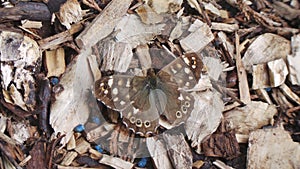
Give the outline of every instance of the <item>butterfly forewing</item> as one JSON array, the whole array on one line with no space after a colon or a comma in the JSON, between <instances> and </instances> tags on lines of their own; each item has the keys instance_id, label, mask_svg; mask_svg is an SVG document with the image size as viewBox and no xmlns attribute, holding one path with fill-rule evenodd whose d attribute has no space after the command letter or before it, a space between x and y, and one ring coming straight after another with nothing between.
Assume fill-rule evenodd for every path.
<instances>
[{"instance_id":1,"label":"butterfly forewing","mask_svg":"<svg viewBox=\"0 0 300 169\"><path fill-rule=\"evenodd\" d=\"M197 55L193 53L189 53L177 58L169 64L162 69L158 74L159 77L165 76L165 72L170 75L171 75L172 79L170 80L175 81L180 88L190 89L194 87L197 83L199 79L201 76L201 71L203 67L203 64L201 60Z\"/></svg>"},{"instance_id":2,"label":"butterfly forewing","mask_svg":"<svg viewBox=\"0 0 300 169\"><path fill-rule=\"evenodd\" d=\"M129 105L131 101L130 102L129 90L131 85L130 85L132 78L132 76L126 75L112 75L114 76L110 76L102 78L96 81L95 86L95 94L96 98L102 102L108 107L115 110L120 111L124 109Z\"/></svg>"}]
</instances>

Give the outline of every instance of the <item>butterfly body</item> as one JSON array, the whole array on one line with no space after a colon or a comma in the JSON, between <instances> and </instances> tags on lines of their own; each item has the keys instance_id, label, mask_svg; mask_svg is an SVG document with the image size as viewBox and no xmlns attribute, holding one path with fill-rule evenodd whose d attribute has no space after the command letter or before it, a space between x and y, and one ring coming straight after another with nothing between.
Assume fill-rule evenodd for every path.
<instances>
[{"instance_id":1,"label":"butterfly body","mask_svg":"<svg viewBox=\"0 0 300 169\"><path fill-rule=\"evenodd\" d=\"M185 56L179 57L157 72L156 70L151 68L147 70L146 76L115 75L102 78L96 81L95 86L95 96L109 108L119 111L123 120L123 122L128 128L141 135L146 135L149 133L154 133L159 126L160 120L163 120L173 126L185 121L189 114L193 110L194 104L194 99L192 95L184 90L190 89L195 85L200 77L202 66L201 60L196 55L183 55Z\"/></svg>"}]
</instances>

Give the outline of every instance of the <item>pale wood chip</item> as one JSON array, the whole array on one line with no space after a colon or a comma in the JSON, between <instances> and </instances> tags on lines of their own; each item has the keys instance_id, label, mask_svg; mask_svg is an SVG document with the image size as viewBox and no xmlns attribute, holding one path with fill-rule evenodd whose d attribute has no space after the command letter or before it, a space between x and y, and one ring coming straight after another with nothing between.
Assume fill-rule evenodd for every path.
<instances>
[{"instance_id":1,"label":"pale wood chip","mask_svg":"<svg viewBox=\"0 0 300 169\"><path fill-rule=\"evenodd\" d=\"M103 154L103 158L99 161L100 163L108 165L117 169L130 169L135 165L132 163L128 162L116 157L114 157L107 155Z\"/></svg>"},{"instance_id":2,"label":"pale wood chip","mask_svg":"<svg viewBox=\"0 0 300 169\"><path fill-rule=\"evenodd\" d=\"M267 62L282 58L283 58L285 61L287 56L290 52L291 51L290 46L290 42L284 38L280 36L273 34L269 33L265 33L265 34L258 36L247 49L242 60L245 67L247 71L252 72L252 65L257 64L267 63Z\"/></svg>"},{"instance_id":3,"label":"pale wood chip","mask_svg":"<svg viewBox=\"0 0 300 169\"><path fill-rule=\"evenodd\" d=\"M151 137L146 139L147 143L146 141L148 149L152 159L153 159L154 165L156 168L167 169L173 168L173 167L167 153L167 148L166 148L163 140L158 138L159 137Z\"/></svg>"},{"instance_id":4,"label":"pale wood chip","mask_svg":"<svg viewBox=\"0 0 300 169\"><path fill-rule=\"evenodd\" d=\"M103 10L93 21L76 39L76 43L82 48L83 47L89 48L87 47L93 46L98 42L109 35L111 33L112 33L116 25L120 20L126 13L131 3L131 0L112 0Z\"/></svg>"},{"instance_id":5,"label":"pale wood chip","mask_svg":"<svg viewBox=\"0 0 300 169\"><path fill-rule=\"evenodd\" d=\"M251 133L249 139L249 147L247 155L247 168L251 169L258 168L270 168L275 169L290 168L288 169L296 168L300 168L300 147L299 143L293 142L290 136L290 134L281 127L276 127L278 128L274 128L264 129L258 130Z\"/></svg>"}]
</instances>

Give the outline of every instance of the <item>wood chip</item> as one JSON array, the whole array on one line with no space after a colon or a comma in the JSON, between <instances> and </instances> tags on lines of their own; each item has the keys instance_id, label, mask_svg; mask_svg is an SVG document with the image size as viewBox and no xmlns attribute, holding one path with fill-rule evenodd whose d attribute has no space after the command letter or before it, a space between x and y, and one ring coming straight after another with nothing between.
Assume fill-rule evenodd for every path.
<instances>
[{"instance_id":1,"label":"wood chip","mask_svg":"<svg viewBox=\"0 0 300 169\"><path fill-rule=\"evenodd\" d=\"M45 65L47 69L47 77L55 76L58 77L62 74L63 74L66 68L65 61L65 53L63 48L59 48L55 50L46 51L45 54Z\"/></svg>"},{"instance_id":2,"label":"wood chip","mask_svg":"<svg viewBox=\"0 0 300 169\"><path fill-rule=\"evenodd\" d=\"M214 91L208 91L210 90L203 92L198 92L200 93L195 96L194 96L196 101L194 110L192 111L190 116L187 120L185 124L185 128L187 135L188 139L191 140L191 146L196 149L196 152L199 153L201 152L201 143L204 138L211 134L216 130L219 125L221 121L223 108L224 108L223 103L218 92ZM195 130L196 127L199 130Z\"/></svg>"},{"instance_id":3,"label":"wood chip","mask_svg":"<svg viewBox=\"0 0 300 169\"><path fill-rule=\"evenodd\" d=\"M99 161L100 163L108 165L117 169L129 169L133 167L135 165L131 163L123 160L119 158L110 156L103 154L103 158Z\"/></svg>"},{"instance_id":4,"label":"wood chip","mask_svg":"<svg viewBox=\"0 0 300 169\"><path fill-rule=\"evenodd\" d=\"M274 6L275 12L275 13L279 14L282 17L288 20L292 20L300 17L300 11L296 9L292 8L288 5L283 2L278 1L274 1L274 3L272 3L273 8Z\"/></svg>"},{"instance_id":5,"label":"wood chip","mask_svg":"<svg viewBox=\"0 0 300 169\"><path fill-rule=\"evenodd\" d=\"M159 14L168 12L173 13L177 12L180 8L182 3L183 3L183 0L169 0L165 1L157 0L150 0L152 1L147 1L149 6L151 6L154 11Z\"/></svg>"},{"instance_id":6,"label":"wood chip","mask_svg":"<svg viewBox=\"0 0 300 169\"><path fill-rule=\"evenodd\" d=\"M119 30L119 31L116 36L116 41L125 43L130 44L132 48L134 48L139 45L141 44L145 44L149 41L153 39L156 35L160 35L163 29L164 29L165 23L161 23L148 25L144 24L141 20L137 15L132 14L130 15L125 15L116 26L114 30Z\"/></svg>"},{"instance_id":7,"label":"wood chip","mask_svg":"<svg viewBox=\"0 0 300 169\"><path fill-rule=\"evenodd\" d=\"M91 147L90 148L90 143L88 142L83 138L78 138L80 139L76 140L76 148L74 150L80 154L84 154L84 153L88 152L88 151Z\"/></svg>"},{"instance_id":8,"label":"wood chip","mask_svg":"<svg viewBox=\"0 0 300 169\"><path fill-rule=\"evenodd\" d=\"M292 169L293 168L300 168L300 147L299 143L293 142L290 136L289 132L285 131L282 127L276 127L278 128L263 129L255 131L250 134L249 143L249 147L247 155L247 168L270 168L275 169L288 168Z\"/></svg>"},{"instance_id":9,"label":"wood chip","mask_svg":"<svg viewBox=\"0 0 300 169\"><path fill-rule=\"evenodd\" d=\"M93 46L98 42L109 35L114 29L114 28L119 21L122 17L124 15L125 15L131 3L131 0L112 0L104 9L93 21L76 39L77 44L80 48L84 47L89 48L87 47Z\"/></svg>"},{"instance_id":10,"label":"wood chip","mask_svg":"<svg viewBox=\"0 0 300 169\"><path fill-rule=\"evenodd\" d=\"M223 169L235 169L227 165L223 162L219 160L217 160L212 163L218 167L218 168Z\"/></svg>"},{"instance_id":11,"label":"wood chip","mask_svg":"<svg viewBox=\"0 0 300 169\"><path fill-rule=\"evenodd\" d=\"M44 50L48 49L52 49L53 50L59 47L62 43L70 41L74 40L73 39L73 34L74 34L82 30L83 29L83 25L80 23L76 24L73 24L70 29L60 33L54 35L46 38L39 41L38 41L40 48Z\"/></svg>"},{"instance_id":12,"label":"wood chip","mask_svg":"<svg viewBox=\"0 0 300 169\"><path fill-rule=\"evenodd\" d=\"M94 56L93 54L89 56L88 57L89 66L92 72L94 81L95 81L101 78L102 74L101 76L101 71L99 70L97 62L97 58L95 54Z\"/></svg>"},{"instance_id":13,"label":"wood chip","mask_svg":"<svg viewBox=\"0 0 300 169\"><path fill-rule=\"evenodd\" d=\"M148 24L155 24L161 22L163 19L164 18L160 15L159 15L151 8L146 4L139 6L136 10L137 13L140 17L143 23Z\"/></svg>"},{"instance_id":14,"label":"wood chip","mask_svg":"<svg viewBox=\"0 0 300 169\"><path fill-rule=\"evenodd\" d=\"M204 48L204 47L214 39L214 36L211 31L207 24L202 22L198 20L196 20L191 26L189 30L191 33L186 37L180 40L180 43L185 52L197 52ZM201 39L201 41L198 40ZM195 28L196 27L198 28Z\"/></svg>"},{"instance_id":15,"label":"wood chip","mask_svg":"<svg viewBox=\"0 0 300 169\"><path fill-rule=\"evenodd\" d=\"M200 160L199 160L195 162L194 162L192 167L198 169L199 169L205 164L204 161Z\"/></svg>"},{"instance_id":16,"label":"wood chip","mask_svg":"<svg viewBox=\"0 0 300 169\"><path fill-rule=\"evenodd\" d=\"M70 64L66 71L63 75L60 80L60 84L63 88L63 91L55 95L56 100L51 106L50 117L49 121L56 134L60 132L62 134L67 134L62 140L62 144L65 145L68 141L73 133L73 129L80 124L84 124L87 120L89 116L89 109L87 101L92 101L96 102L96 100L87 99L94 96L91 95L90 89L94 82L93 76L90 70L87 57L91 54L91 51L82 51L80 55Z\"/></svg>"},{"instance_id":17,"label":"wood chip","mask_svg":"<svg viewBox=\"0 0 300 169\"><path fill-rule=\"evenodd\" d=\"M278 60L271 61L266 64L263 64L253 65L252 71L253 69L253 83L252 88L255 89L261 89L271 87L277 87L284 83L288 74L288 69L286 64L284 60L282 59L276 59Z\"/></svg>"},{"instance_id":18,"label":"wood chip","mask_svg":"<svg viewBox=\"0 0 300 169\"><path fill-rule=\"evenodd\" d=\"M93 48L96 48L97 52L93 54L95 54L97 58L103 60L102 66L101 67L101 71L109 71L113 70L117 72L126 72L131 62L133 55L131 44L122 42L117 42L112 38L108 38L96 44Z\"/></svg>"},{"instance_id":19,"label":"wood chip","mask_svg":"<svg viewBox=\"0 0 300 169\"><path fill-rule=\"evenodd\" d=\"M282 59L276 59L278 60L271 61L267 63L269 71L270 81L272 87L276 87L284 83L287 75L288 73L288 69L284 60Z\"/></svg>"},{"instance_id":20,"label":"wood chip","mask_svg":"<svg viewBox=\"0 0 300 169\"><path fill-rule=\"evenodd\" d=\"M233 32L238 30L239 28L240 27L236 24L230 24L222 23L212 22L211 25L212 23L211 27L212 25L211 29L214 30L216 30L228 32Z\"/></svg>"},{"instance_id":21,"label":"wood chip","mask_svg":"<svg viewBox=\"0 0 300 169\"><path fill-rule=\"evenodd\" d=\"M164 169L168 169L173 168L173 167L167 153L167 149L165 146L163 139L156 137L151 137L146 139L147 143L146 141L148 149L152 159L153 159L154 165L157 168Z\"/></svg>"},{"instance_id":22,"label":"wood chip","mask_svg":"<svg viewBox=\"0 0 300 169\"><path fill-rule=\"evenodd\" d=\"M265 125L272 123L273 117L277 112L276 106L272 105L268 105L267 103L261 102L252 101L252 102L248 104L244 107L238 107L225 113L224 116L225 121L228 121L229 126L228 126L231 130L235 130L237 133L242 134L248 134L252 131L256 130Z\"/></svg>"},{"instance_id":23,"label":"wood chip","mask_svg":"<svg viewBox=\"0 0 300 169\"><path fill-rule=\"evenodd\" d=\"M246 51L242 60L245 67L247 71L252 72L252 65L257 64L267 63L267 62L282 58L286 60L287 55L291 52L290 46L290 42L284 38L280 36L273 34L269 33L265 33L265 34L258 36L252 43Z\"/></svg>"},{"instance_id":24,"label":"wood chip","mask_svg":"<svg viewBox=\"0 0 300 169\"><path fill-rule=\"evenodd\" d=\"M289 73L289 78L292 84L295 85L300 85L300 50L300 34L296 35L294 35L291 39L292 50L292 54L287 56L288 66L290 74Z\"/></svg>"},{"instance_id":25,"label":"wood chip","mask_svg":"<svg viewBox=\"0 0 300 169\"><path fill-rule=\"evenodd\" d=\"M84 11L82 10L80 5L78 1L76 0L67 0L64 4L60 6L60 11L59 9L58 17L62 25L66 26L67 29L70 29L72 23L76 23L83 19L84 13Z\"/></svg>"},{"instance_id":26,"label":"wood chip","mask_svg":"<svg viewBox=\"0 0 300 169\"><path fill-rule=\"evenodd\" d=\"M184 169L192 168L192 153L190 148L183 135L183 134L176 133L174 134L171 133L171 134L165 132L164 134L163 132L163 139L165 140L167 147L167 151L172 164L173 164L174 168L179 169L186 168Z\"/></svg>"},{"instance_id":27,"label":"wood chip","mask_svg":"<svg viewBox=\"0 0 300 169\"><path fill-rule=\"evenodd\" d=\"M87 133L87 139L89 142L93 142L100 138L101 137L105 136L107 134L113 130L115 126L115 124L105 123L100 126L92 130Z\"/></svg>"},{"instance_id":28,"label":"wood chip","mask_svg":"<svg viewBox=\"0 0 300 169\"><path fill-rule=\"evenodd\" d=\"M69 152L68 152L61 163L61 165L65 165L66 166L70 165L73 161L78 155L78 153L73 151Z\"/></svg>"},{"instance_id":29,"label":"wood chip","mask_svg":"<svg viewBox=\"0 0 300 169\"><path fill-rule=\"evenodd\" d=\"M151 68L152 64L151 58L149 50L149 47L146 45L139 45L138 47L137 45L136 51L136 55L138 56L140 64L141 64L142 69L148 70L147 69Z\"/></svg>"},{"instance_id":30,"label":"wood chip","mask_svg":"<svg viewBox=\"0 0 300 169\"><path fill-rule=\"evenodd\" d=\"M280 88L284 93L289 98L291 99L299 105L300 105L300 100L299 96L292 91L286 84L282 84L280 87Z\"/></svg>"},{"instance_id":31,"label":"wood chip","mask_svg":"<svg viewBox=\"0 0 300 169\"><path fill-rule=\"evenodd\" d=\"M27 122L25 121L22 121L18 122L13 122L11 126L12 126L12 139L13 139L19 144L23 144L30 136L30 134Z\"/></svg>"},{"instance_id":32,"label":"wood chip","mask_svg":"<svg viewBox=\"0 0 300 169\"><path fill-rule=\"evenodd\" d=\"M71 150L75 148L76 148L76 140L74 135L73 134L70 138L70 139L67 144L67 150Z\"/></svg>"},{"instance_id":33,"label":"wood chip","mask_svg":"<svg viewBox=\"0 0 300 169\"><path fill-rule=\"evenodd\" d=\"M245 68L245 66L241 59L240 49L239 48L240 46L239 37L237 33L238 32L235 32L236 52L236 61L237 73L239 82L238 87L239 85L239 90L240 100L244 103L246 104L251 102L250 93L249 87L247 79L247 74Z\"/></svg>"},{"instance_id":34,"label":"wood chip","mask_svg":"<svg viewBox=\"0 0 300 169\"><path fill-rule=\"evenodd\" d=\"M25 28L31 28L40 29L42 26L42 22L38 21L23 20L20 22L22 23L22 27Z\"/></svg>"}]
</instances>

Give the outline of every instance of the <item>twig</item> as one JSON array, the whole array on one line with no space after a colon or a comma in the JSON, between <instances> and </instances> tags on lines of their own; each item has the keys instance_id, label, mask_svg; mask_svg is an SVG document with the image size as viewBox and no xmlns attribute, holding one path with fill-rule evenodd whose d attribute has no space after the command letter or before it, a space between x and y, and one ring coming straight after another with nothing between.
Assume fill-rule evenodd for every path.
<instances>
[{"instance_id":1,"label":"twig","mask_svg":"<svg viewBox=\"0 0 300 169\"><path fill-rule=\"evenodd\" d=\"M236 44L236 61L237 73L239 82L240 100L246 104L251 102L250 91L249 93L249 88L248 84L246 71L243 64L241 60L240 50L239 47L240 45L239 40L239 36L236 30L235 34Z\"/></svg>"}]
</instances>

